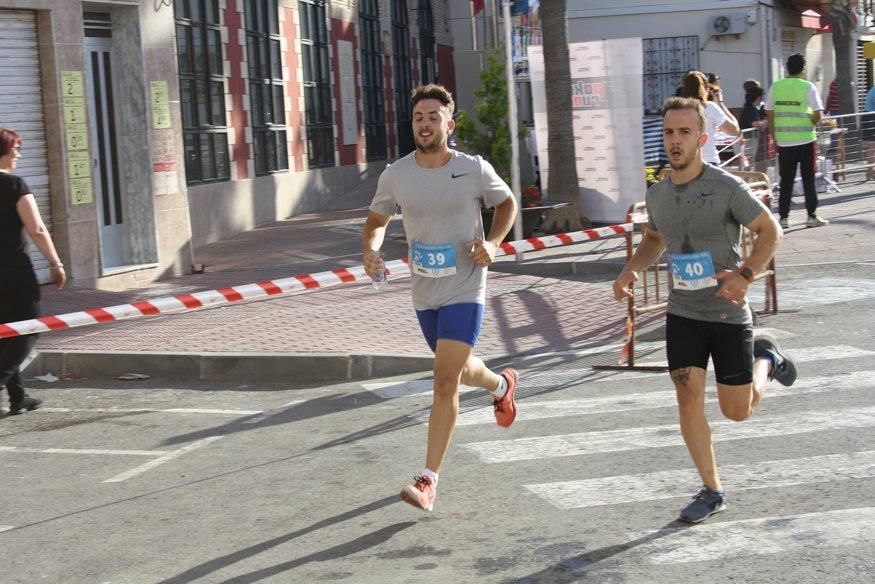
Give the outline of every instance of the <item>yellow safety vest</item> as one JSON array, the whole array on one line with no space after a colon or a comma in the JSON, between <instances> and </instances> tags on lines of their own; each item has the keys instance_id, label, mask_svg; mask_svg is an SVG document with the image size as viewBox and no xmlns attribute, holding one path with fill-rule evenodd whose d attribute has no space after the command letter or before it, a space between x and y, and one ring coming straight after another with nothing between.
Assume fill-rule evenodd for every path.
<instances>
[{"instance_id":1,"label":"yellow safety vest","mask_svg":"<svg viewBox=\"0 0 875 584\"><path fill-rule=\"evenodd\" d=\"M790 77L775 82L772 87L774 125L775 138L779 145L783 143L792 143L801 144L815 141L816 135L814 125L811 120L812 109L808 105L809 82L800 78Z\"/></svg>"}]
</instances>

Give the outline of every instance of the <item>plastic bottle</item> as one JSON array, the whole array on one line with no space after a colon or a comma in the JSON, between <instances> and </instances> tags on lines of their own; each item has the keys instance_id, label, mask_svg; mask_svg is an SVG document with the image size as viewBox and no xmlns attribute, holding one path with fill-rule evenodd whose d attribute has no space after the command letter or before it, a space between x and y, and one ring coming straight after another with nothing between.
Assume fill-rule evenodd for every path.
<instances>
[{"instance_id":1,"label":"plastic bottle","mask_svg":"<svg viewBox=\"0 0 875 584\"><path fill-rule=\"evenodd\" d=\"M380 262L382 269L377 275L372 278L372 286L375 291L385 291L388 287L388 281L385 268L384 252L380 250L372 250L371 253L372 257Z\"/></svg>"}]
</instances>

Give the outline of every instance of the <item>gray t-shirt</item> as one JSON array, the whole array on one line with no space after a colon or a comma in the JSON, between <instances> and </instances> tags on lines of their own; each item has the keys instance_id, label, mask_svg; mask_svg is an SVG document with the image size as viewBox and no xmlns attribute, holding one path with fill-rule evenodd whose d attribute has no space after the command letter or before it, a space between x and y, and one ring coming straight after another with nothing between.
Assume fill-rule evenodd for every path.
<instances>
[{"instance_id":1,"label":"gray t-shirt","mask_svg":"<svg viewBox=\"0 0 875 584\"><path fill-rule=\"evenodd\" d=\"M455 303L474 303L485 304L486 269L479 267L467 257L471 247L465 244L471 240L484 238L480 205L490 208L502 203L513 194L490 164L481 158L451 150L452 155L448 163L437 169L422 168L417 163L413 152L387 167L380 177L370 211L391 217L400 208L409 248L411 261L412 297L416 310L435 309ZM426 264L430 252L441 253L442 260L448 256L446 245L455 252L455 273L434 278L419 274L414 266L415 246Z\"/></svg>"},{"instance_id":2,"label":"gray t-shirt","mask_svg":"<svg viewBox=\"0 0 875 584\"><path fill-rule=\"evenodd\" d=\"M735 270L741 262L740 243L741 225L747 225L767 209L742 180L721 169L706 163L702 173L696 179L681 185L675 185L667 178L651 187L646 193L646 203L649 216L648 229L656 229L666 241L666 254L692 254L709 251L715 273L725 269ZM715 295L718 288L712 286L695 289L679 289L675 280L670 276L671 281L667 313L696 320L739 324L752 323L752 317L747 300L739 307ZM675 264L695 273L679 260Z\"/></svg>"}]
</instances>

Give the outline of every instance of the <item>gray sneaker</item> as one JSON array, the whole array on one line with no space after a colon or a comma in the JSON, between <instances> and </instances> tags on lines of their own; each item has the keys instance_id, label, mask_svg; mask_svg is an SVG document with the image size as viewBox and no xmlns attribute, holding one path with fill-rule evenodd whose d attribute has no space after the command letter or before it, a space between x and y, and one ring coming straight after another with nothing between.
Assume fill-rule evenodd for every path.
<instances>
[{"instance_id":1,"label":"gray sneaker","mask_svg":"<svg viewBox=\"0 0 875 584\"><path fill-rule=\"evenodd\" d=\"M829 221L815 214L808 216L806 223L806 227L808 228L824 226L829 224Z\"/></svg>"},{"instance_id":2,"label":"gray sneaker","mask_svg":"<svg viewBox=\"0 0 875 584\"><path fill-rule=\"evenodd\" d=\"M775 379L785 386L790 386L796 381L797 373L794 363L782 352L777 340L773 337L769 335L759 335L754 340L754 358L766 358L770 360L772 365L770 368L769 377L770 380Z\"/></svg>"},{"instance_id":3,"label":"gray sneaker","mask_svg":"<svg viewBox=\"0 0 875 584\"><path fill-rule=\"evenodd\" d=\"M789 229L790 227L788 218L782 218L779 220L779 224L782 229L785 230Z\"/></svg>"},{"instance_id":4,"label":"gray sneaker","mask_svg":"<svg viewBox=\"0 0 875 584\"><path fill-rule=\"evenodd\" d=\"M703 486L699 492L694 496L692 502L682 509L679 518L681 521L689 523L700 523L704 521L712 515L721 512L727 508L725 491L717 492Z\"/></svg>"}]
</instances>

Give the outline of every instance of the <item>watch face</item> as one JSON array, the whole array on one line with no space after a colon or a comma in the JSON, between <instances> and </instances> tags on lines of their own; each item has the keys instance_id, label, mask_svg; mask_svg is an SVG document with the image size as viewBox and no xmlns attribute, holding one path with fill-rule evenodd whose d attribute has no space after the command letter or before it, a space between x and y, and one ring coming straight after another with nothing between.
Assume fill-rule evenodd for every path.
<instances>
[{"instance_id":1,"label":"watch face","mask_svg":"<svg viewBox=\"0 0 875 584\"><path fill-rule=\"evenodd\" d=\"M753 280L753 274L752 270L748 267L745 266L739 270L740 274L745 278L749 280Z\"/></svg>"}]
</instances>

